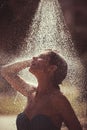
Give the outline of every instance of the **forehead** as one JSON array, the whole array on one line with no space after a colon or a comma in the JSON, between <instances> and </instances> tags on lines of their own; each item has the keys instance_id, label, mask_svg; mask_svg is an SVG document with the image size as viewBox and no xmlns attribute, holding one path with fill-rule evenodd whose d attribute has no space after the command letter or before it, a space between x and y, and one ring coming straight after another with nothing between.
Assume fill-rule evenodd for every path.
<instances>
[{"instance_id":1,"label":"forehead","mask_svg":"<svg viewBox=\"0 0 87 130\"><path fill-rule=\"evenodd\" d=\"M49 59L50 58L48 54L49 53L43 53L38 56L39 57L46 59Z\"/></svg>"}]
</instances>

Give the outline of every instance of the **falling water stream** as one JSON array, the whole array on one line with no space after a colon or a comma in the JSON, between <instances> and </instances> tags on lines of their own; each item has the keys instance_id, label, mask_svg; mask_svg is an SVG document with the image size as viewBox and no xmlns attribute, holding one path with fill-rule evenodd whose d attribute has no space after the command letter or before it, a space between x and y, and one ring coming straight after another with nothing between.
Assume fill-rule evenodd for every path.
<instances>
[{"instance_id":1,"label":"falling water stream","mask_svg":"<svg viewBox=\"0 0 87 130\"><path fill-rule=\"evenodd\" d=\"M83 81L84 72L84 68L80 61L80 60L75 49L74 48L73 42L72 42L70 34L64 19L62 11L60 6L58 2L58 0L41 0L39 4L38 8L33 19L32 25L31 25L29 30L27 32L27 36L25 40L27 43L26 49L22 48L20 57L16 57L13 62L23 60L29 59L35 55L37 55L47 49L51 49L54 50L63 56L66 60L68 64L68 73L66 79L64 80L64 84L66 87L66 83L67 84L73 88L72 86L80 87L84 83L80 82ZM31 82L34 84L38 83L37 82L35 78L35 77L32 76L26 68L25 70L21 71L20 74L26 81L27 82ZM65 91L67 90L69 89L65 89ZM18 96L16 96L15 101L17 97Z\"/></svg>"},{"instance_id":2,"label":"falling water stream","mask_svg":"<svg viewBox=\"0 0 87 130\"><path fill-rule=\"evenodd\" d=\"M30 29L27 33L27 38L25 39L27 42L27 46L25 50L22 49L20 58L19 59L23 58L28 59L35 55L37 55L42 52L46 49L50 49L54 50L63 56L66 60L68 64L68 73L66 79L66 80L68 79L72 86L75 85L79 86L80 85L83 78L82 76L84 73L84 69L82 65L75 49L74 48L73 41L72 43L71 37L66 24L65 23L61 8L58 2L58 0L41 0L41 2L40 2L34 18L31 27L30 25ZM22 76L28 81L30 78L25 73L22 73ZM34 80L33 81L34 83Z\"/></svg>"}]
</instances>

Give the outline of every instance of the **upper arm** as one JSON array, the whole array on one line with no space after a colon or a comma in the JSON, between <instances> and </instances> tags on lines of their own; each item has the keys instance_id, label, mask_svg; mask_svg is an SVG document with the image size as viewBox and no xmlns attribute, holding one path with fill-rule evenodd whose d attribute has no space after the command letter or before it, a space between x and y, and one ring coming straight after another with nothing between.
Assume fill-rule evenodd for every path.
<instances>
[{"instance_id":1,"label":"upper arm","mask_svg":"<svg viewBox=\"0 0 87 130\"><path fill-rule=\"evenodd\" d=\"M61 116L64 122L68 128L70 130L82 130L79 120L77 118L77 116L76 116L74 111L72 107L71 106L71 105L67 99L63 96L61 100L60 99L60 104L59 106L59 102L57 106L60 108L58 108Z\"/></svg>"},{"instance_id":2,"label":"upper arm","mask_svg":"<svg viewBox=\"0 0 87 130\"><path fill-rule=\"evenodd\" d=\"M35 91L36 90L35 87L27 83L18 75L14 73L5 73L7 72L4 73L3 71L2 75L12 87L18 91L25 96L29 96L29 93Z\"/></svg>"}]
</instances>

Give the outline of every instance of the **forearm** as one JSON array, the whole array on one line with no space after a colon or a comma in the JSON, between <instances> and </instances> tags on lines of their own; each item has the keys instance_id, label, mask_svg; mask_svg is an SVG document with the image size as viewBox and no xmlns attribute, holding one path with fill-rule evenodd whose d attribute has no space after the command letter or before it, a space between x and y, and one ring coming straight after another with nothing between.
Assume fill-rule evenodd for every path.
<instances>
[{"instance_id":1,"label":"forearm","mask_svg":"<svg viewBox=\"0 0 87 130\"><path fill-rule=\"evenodd\" d=\"M27 61L22 61L12 64L4 66L1 68L1 73L2 75L7 74L11 74L12 73L16 74L23 69L24 69L30 66L31 60L25 60Z\"/></svg>"}]
</instances>

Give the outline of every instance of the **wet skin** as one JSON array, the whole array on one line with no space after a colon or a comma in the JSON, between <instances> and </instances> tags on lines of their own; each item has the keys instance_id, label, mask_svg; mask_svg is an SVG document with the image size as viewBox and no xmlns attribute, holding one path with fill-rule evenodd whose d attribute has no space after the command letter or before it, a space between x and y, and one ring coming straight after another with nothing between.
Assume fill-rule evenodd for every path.
<instances>
[{"instance_id":1,"label":"wet skin","mask_svg":"<svg viewBox=\"0 0 87 130\"><path fill-rule=\"evenodd\" d=\"M56 85L53 79L54 75L54 73L56 70L56 65L50 65L49 63L50 59L48 55L48 53L43 53L43 56L42 54L36 57L32 57L34 58L30 61L24 61L15 63L2 68L2 69L1 73L6 80L10 83L13 88L14 86L14 88L25 96L26 96L28 100L27 105L24 111L27 116L29 119L30 120L37 115L44 115L50 118L53 123L60 129L61 127L62 122L64 122L68 128L70 130L82 130L81 126L75 114L71 105L67 99L60 91L58 88L57 83ZM27 67L29 67L29 71L36 76L38 83L38 84L37 88L36 88L30 84L27 84L18 74L18 72Z\"/></svg>"}]
</instances>

